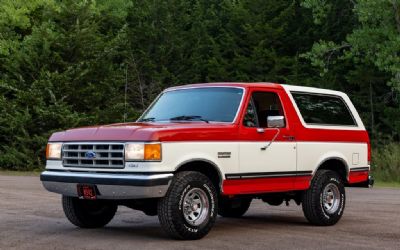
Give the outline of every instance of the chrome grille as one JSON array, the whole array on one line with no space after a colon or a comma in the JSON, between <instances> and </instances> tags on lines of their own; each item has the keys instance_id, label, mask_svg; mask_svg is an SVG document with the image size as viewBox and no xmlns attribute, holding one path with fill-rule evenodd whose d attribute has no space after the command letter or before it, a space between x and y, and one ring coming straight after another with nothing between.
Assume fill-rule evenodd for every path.
<instances>
[{"instance_id":1,"label":"chrome grille","mask_svg":"<svg viewBox=\"0 0 400 250\"><path fill-rule=\"evenodd\" d=\"M68 143L63 145L62 154L63 167L70 167L93 168L124 168L124 143Z\"/></svg>"}]
</instances>

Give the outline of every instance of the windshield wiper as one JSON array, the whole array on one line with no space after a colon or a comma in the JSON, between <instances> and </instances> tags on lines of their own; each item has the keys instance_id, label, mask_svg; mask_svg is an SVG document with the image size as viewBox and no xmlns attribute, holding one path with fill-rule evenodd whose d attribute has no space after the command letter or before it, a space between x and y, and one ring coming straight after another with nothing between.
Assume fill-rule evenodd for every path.
<instances>
[{"instance_id":1,"label":"windshield wiper","mask_svg":"<svg viewBox=\"0 0 400 250\"><path fill-rule=\"evenodd\" d=\"M147 117L149 118L144 118L138 121L141 122L151 122L155 120L155 117Z\"/></svg>"},{"instance_id":2,"label":"windshield wiper","mask_svg":"<svg viewBox=\"0 0 400 250\"><path fill-rule=\"evenodd\" d=\"M196 120L203 121L207 123L209 123L209 121L205 119L204 119L200 116L195 115L189 116L184 115L182 116L178 116L170 118L170 120L175 121L187 121Z\"/></svg>"}]
</instances>

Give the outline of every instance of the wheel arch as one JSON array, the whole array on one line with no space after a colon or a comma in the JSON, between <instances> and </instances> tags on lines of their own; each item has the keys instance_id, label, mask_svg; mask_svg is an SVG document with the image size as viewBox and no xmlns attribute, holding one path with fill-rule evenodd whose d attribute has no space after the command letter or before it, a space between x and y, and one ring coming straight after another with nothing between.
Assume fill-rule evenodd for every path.
<instances>
[{"instance_id":1,"label":"wheel arch","mask_svg":"<svg viewBox=\"0 0 400 250\"><path fill-rule=\"evenodd\" d=\"M338 173L346 183L348 183L349 171L349 167L347 163L343 158L339 157L328 157L321 161L315 170L312 177L313 178L318 170L325 169L334 171Z\"/></svg>"},{"instance_id":2,"label":"wheel arch","mask_svg":"<svg viewBox=\"0 0 400 250\"><path fill-rule=\"evenodd\" d=\"M208 177L214 185L218 192L222 192L223 174L217 164L207 159L201 158L197 158L193 159L187 160L181 163L175 168L175 172L190 171L196 171L201 173Z\"/></svg>"}]
</instances>

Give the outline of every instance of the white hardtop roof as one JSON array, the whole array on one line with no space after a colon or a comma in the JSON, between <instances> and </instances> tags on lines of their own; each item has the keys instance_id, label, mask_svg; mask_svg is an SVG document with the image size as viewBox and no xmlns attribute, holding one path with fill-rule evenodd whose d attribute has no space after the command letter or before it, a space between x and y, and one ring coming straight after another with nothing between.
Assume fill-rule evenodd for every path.
<instances>
[{"instance_id":1,"label":"white hardtop roof","mask_svg":"<svg viewBox=\"0 0 400 250\"><path fill-rule=\"evenodd\" d=\"M281 85L288 94L301 121L304 127L310 128L325 129L332 129L349 130L349 126L332 126L310 125L305 123L300 111L292 95L292 92L296 92L311 93L326 95L332 95L341 97L347 105L352 115L356 122L357 126L350 129L357 130L365 130L363 123L359 115L347 94L343 93L343 92L325 89L310 87L297 86L281 84Z\"/></svg>"},{"instance_id":2,"label":"white hardtop roof","mask_svg":"<svg viewBox=\"0 0 400 250\"><path fill-rule=\"evenodd\" d=\"M337 95L341 96L346 95L345 93L338 91L327 89L311 87L299 86L283 84L280 85L287 91L300 92L304 92L315 93L333 95Z\"/></svg>"}]
</instances>

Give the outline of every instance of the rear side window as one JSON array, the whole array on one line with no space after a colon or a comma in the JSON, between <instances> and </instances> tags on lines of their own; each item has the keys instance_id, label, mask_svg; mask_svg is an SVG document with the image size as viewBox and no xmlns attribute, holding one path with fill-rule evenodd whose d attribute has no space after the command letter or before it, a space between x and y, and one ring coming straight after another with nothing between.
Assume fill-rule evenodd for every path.
<instances>
[{"instance_id":1,"label":"rear side window","mask_svg":"<svg viewBox=\"0 0 400 250\"><path fill-rule=\"evenodd\" d=\"M339 96L325 95L313 94L307 93L291 92L292 95L299 109L305 123L312 125L345 126L355 126L357 125L353 117L343 99Z\"/></svg>"}]
</instances>

